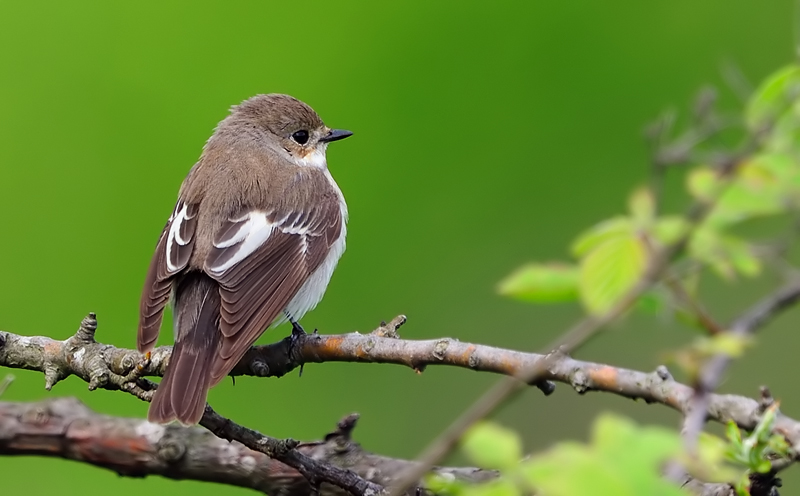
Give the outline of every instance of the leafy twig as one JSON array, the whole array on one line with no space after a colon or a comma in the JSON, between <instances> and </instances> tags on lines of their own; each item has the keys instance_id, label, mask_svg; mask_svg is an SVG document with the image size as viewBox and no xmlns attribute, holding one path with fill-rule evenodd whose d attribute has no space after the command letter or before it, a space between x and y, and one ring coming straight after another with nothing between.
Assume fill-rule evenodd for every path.
<instances>
[{"instance_id":1,"label":"leafy twig","mask_svg":"<svg viewBox=\"0 0 800 496\"><path fill-rule=\"evenodd\" d=\"M644 272L635 285L617 300L613 306L601 315L588 317L563 334L546 349L554 351L543 360L534 364L515 375L501 380L480 397L424 450L418 457L420 464L401 476L391 489L393 496L404 492L429 469L441 461L454 447L458 441L474 423L490 414L506 401L521 391L523 384L540 382L557 355L571 353L587 342L602 329L619 318L648 290L659 280L675 256L683 252L694 230L712 210L715 201L698 201L690 207L685 217L688 226L675 242L654 251ZM719 173L719 184L712 198L718 198L738 166L742 156L746 156L750 150L749 144L742 155L731 156L721 161Z\"/></svg>"}]
</instances>

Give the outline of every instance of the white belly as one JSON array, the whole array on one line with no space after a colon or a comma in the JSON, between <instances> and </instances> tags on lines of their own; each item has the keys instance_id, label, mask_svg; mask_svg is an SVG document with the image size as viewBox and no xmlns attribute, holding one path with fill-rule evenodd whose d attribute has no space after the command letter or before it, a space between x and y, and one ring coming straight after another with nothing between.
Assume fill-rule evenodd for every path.
<instances>
[{"instance_id":1,"label":"white belly","mask_svg":"<svg viewBox=\"0 0 800 496\"><path fill-rule=\"evenodd\" d=\"M340 236L333 244L328 254L322 263L301 287L297 293L284 310L295 320L299 320L309 311L316 307L323 297L337 263L345 250L346 226L348 215L347 207L342 193L326 168L326 176L338 193L341 212L343 221ZM282 315L273 323L273 327L287 320L286 315Z\"/></svg>"}]
</instances>

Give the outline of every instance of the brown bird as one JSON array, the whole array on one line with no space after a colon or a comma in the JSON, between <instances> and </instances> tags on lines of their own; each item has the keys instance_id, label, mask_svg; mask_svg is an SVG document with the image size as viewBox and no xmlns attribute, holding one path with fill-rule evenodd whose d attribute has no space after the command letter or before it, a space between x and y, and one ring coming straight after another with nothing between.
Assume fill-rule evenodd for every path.
<instances>
[{"instance_id":1,"label":"brown bird","mask_svg":"<svg viewBox=\"0 0 800 496\"><path fill-rule=\"evenodd\" d=\"M163 311L171 295L173 303L175 343L167 369L149 407L148 420L163 423L176 419L185 424L198 424L203 414L208 391L228 374L265 329L290 319L296 331L302 330L297 321L321 300L345 245L347 208L343 195L327 169L326 150L329 143L350 136L352 132L327 128L311 107L286 94L257 95L232 108L230 115L220 122L179 190L177 203L161 235L147 274L141 300L137 345L140 352L151 352L159 334Z\"/></svg>"}]
</instances>

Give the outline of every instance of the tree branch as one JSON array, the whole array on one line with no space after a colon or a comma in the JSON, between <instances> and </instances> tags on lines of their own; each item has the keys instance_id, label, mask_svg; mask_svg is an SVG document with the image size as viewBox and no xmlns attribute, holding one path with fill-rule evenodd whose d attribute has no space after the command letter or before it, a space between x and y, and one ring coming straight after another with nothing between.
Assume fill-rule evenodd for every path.
<instances>
[{"instance_id":1,"label":"tree branch","mask_svg":"<svg viewBox=\"0 0 800 496\"><path fill-rule=\"evenodd\" d=\"M592 391L601 391L653 403L660 403L686 414L694 388L674 381L664 366L648 373L575 359L563 354L542 355L462 342L449 338L420 341L399 339L397 329L406 321L403 315L367 334L353 333L338 335L311 334L285 339L271 345L254 347L234 370L234 375L281 376L303 364L334 361L402 364L420 372L430 365L446 365L513 376L520 371L547 360L549 364L541 379L568 384L580 394ZM157 348L148 362L136 351L98 343L94 340L95 318L90 313L75 335L63 341L41 336L27 337L0 331L0 365L45 372L47 388L69 375L77 375L87 382L90 388L119 389L144 397L150 388L141 375L161 376L169 357L170 347ZM753 399L736 395L709 394L706 417L722 422L732 420L744 429L753 429L764 411L764 404ZM756 327L787 307L800 296L800 284L796 296L784 288L763 301L742 318ZM247 440L247 435L238 429L254 432L219 417L208 407L204 420L204 426L228 439ZM796 451L800 453L800 422L780 414L773 430L785 437ZM411 466L394 465L401 471L385 476L390 480ZM265 451L256 437L250 444L261 452ZM312 481L320 475L311 469ZM552 387L544 387L546 393L552 392Z\"/></svg>"},{"instance_id":2,"label":"tree branch","mask_svg":"<svg viewBox=\"0 0 800 496\"><path fill-rule=\"evenodd\" d=\"M305 476L289 466L235 441L230 443L202 428L152 424L142 419L120 418L97 414L74 398L56 398L34 403L0 402L0 455L33 455L65 458L112 470L123 476L138 477L156 475L179 480L188 479L219 483L255 489L264 493L297 496L311 494L312 487ZM326 466L348 467L367 480L382 486L391 483L392 477L412 462L375 455L364 450L350 436L359 416L351 415L339 422L336 429L320 441L299 443L293 451ZM436 468L438 474L474 482L496 477L495 472L469 468ZM346 493L332 484L320 484L321 496L338 496Z\"/></svg>"}]
</instances>

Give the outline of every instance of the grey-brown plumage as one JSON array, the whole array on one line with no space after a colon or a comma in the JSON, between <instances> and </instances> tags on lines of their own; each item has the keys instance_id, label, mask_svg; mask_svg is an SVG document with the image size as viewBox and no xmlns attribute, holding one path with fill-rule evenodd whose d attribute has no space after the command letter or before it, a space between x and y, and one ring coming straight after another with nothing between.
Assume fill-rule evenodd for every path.
<instances>
[{"instance_id":1,"label":"grey-brown plumage","mask_svg":"<svg viewBox=\"0 0 800 496\"><path fill-rule=\"evenodd\" d=\"M223 120L207 143L200 158L180 188L177 204L160 238L147 275L141 301L138 347L142 353L152 350L157 339L165 305L172 294L175 308L175 345L167 370L151 404L147 419L161 423L176 419L186 424L198 423L202 416L208 390L223 379L265 329L287 317L295 321L319 302L344 247L347 211L343 196L327 170L325 154L328 143L349 136L351 132L328 129L309 106L287 95L258 95L233 108L230 116Z\"/></svg>"}]
</instances>

